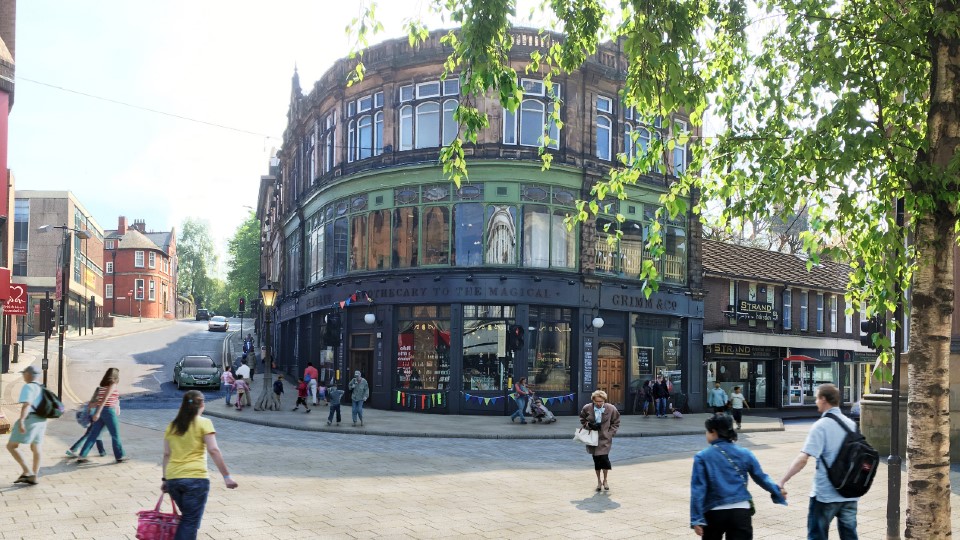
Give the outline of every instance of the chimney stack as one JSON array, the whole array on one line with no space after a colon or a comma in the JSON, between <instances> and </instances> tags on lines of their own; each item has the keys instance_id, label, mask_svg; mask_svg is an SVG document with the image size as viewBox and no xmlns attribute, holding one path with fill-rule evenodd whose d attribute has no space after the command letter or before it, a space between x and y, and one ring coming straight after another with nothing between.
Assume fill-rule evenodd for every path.
<instances>
[{"instance_id":1,"label":"chimney stack","mask_svg":"<svg viewBox=\"0 0 960 540\"><path fill-rule=\"evenodd\" d=\"M127 230L127 220L125 216L120 216L118 224L118 235L122 235L126 234Z\"/></svg>"}]
</instances>

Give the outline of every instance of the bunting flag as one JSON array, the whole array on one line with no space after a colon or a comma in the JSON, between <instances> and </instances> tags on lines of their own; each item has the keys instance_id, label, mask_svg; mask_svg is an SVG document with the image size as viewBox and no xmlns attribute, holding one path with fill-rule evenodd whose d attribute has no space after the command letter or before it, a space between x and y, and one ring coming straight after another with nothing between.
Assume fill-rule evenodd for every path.
<instances>
[{"instance_id":1,"label":"bunting flag","mask_svg":"<svg viewBox=\"0 0 960 540\"><path fill-rule=\"evenodd\" d=\"M411 393L397 390L396 393L396 403L402 407L414 410L426 410L438 406L442 406L443 402L443 392L427 393Z\"/></svg>"},{"instance_id":2,"label":"bunting flag","mask_svg":"<svg viewBox=\"0 0 960 540\"><path fill-rule=\"evenodd\" d=\"M489 406L491 403L495 405L502 399L516 400L518 393L510 393L505 396L488 397L477 396L463 392L463 394L467 403L474 399L479 404ZM563 403L569 401L575 401L575 393L569 393L571 394L549 397L541 397L540 399L548 406L558 403Z\"/></svg>"},{"instance_id":3,"label":"bunting flag","mask_svg":"<svg viewBox=\"0 0 960 540\"><path fill-rule=\"evenodd\" d=\"M339 306L340 310L357 302L365 302L371 305L374 301L366 291L358 290L343 301L336 302L333 307Z\"/></svg>"}]
</instances>

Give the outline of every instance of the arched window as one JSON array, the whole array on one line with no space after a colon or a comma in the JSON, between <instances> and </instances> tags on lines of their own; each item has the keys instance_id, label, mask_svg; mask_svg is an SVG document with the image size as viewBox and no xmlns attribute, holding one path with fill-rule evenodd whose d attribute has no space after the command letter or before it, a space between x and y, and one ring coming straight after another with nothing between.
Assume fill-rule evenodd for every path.
<instances>
[{"instance_id":1,"label":"arched window","mask_svg":"<svg viewBox=\"0 0 960 540\"><path fill-rule=\"evenodd\" d=\"M399 150L411 150L413 147L413 106L407 105L400 108L399 137Z\"/></svg>"},{"instance_id":2,"label":"arched window","mask_svg":"<svg viewBox=\"0 0 960 540\"><path fill-rule=\"evenodd\" d=\"M624 123L623 149L626 162L628 165L632 163L634 156L635 144L633 138L633 129L630 123Z\"/></svg>"},{"instance_id":3,"label":"arched window","mask_svg":"<svg viewBox=\"0 0 960 540\"><path fill-rule=\"evenodd\" d=\"M458 106L458 101L453 99L444 101L443 105L442 134L442 146L447 146L451 144L456 137L459 129L458 123L454 120L454 113Z\"/></svg>"},{"instance_id":4,"label":"arched window","mask_svg":"<svg viewBox=\"0 0 960 540\"><path fill-rule=\"evenodd\" d=\"M416 107L416 145L416 149L438 147L440 142L439 136L440 132L440 107L438 103L434 102L427 102L421 104Z\"/></svg>"},{"instance_id":5,"label":"arched window","mask_svg":"<svg viewBox=\"0 0 960 540\"><path fill-rule=\"evenodd\" d=\"M374 114L374 154L377 155L381 154L383 150L383 111Z\"/></svg>"},{"instance_id":6,"label":"arched window","mask_svg":"<svg viewBox=\"0 0 960 540\"><path fill-rule=\"evenodd\" d=\"M520 144L526 146L540 146L541 142L541 138L545 130L545 106L540 100L528 99L522 102L520 108Z\"/></svg>"},{"instance_id":7,"label":"arched window","mask_svg":"<svg viewBox=\"0 0 960 540\"><path fill-rule=\"evenodd\" d=\"M596 143L596 154L599 159L606 160L611 160L611 123L610 119L604 116L597 116Z\"/></svg>"},{"instance_id":8,"label":"arched window","mask_svg":"<svg viewBox=\"0 0 960 540\"><path fill-rule=\"evenodd\" d=\"M356 139L355 141L356 133L356 126L355 121L351 120L348 125L348 139L347 158L348 162L354 161L356 153Z\"/></svg>"},{"instance_id":9,"label":"arched window","mask_svg":"<svg viewBox=\"0 0 960 540\"><path fill-rule=\"evenodd\" d=\"M364 115L358 120L357 139L357 144L358 150L357 155L357 159L366 159L373 156L373 137L372 118L368 115Z\"/></svg>"}]
</instances>

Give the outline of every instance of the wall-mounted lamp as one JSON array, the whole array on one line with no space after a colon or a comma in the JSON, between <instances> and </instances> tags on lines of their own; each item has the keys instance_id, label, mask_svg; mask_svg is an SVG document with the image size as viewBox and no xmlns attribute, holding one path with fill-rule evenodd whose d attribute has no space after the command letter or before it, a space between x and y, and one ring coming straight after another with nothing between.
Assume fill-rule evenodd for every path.
<instances>
[{"instance_id":1,"label":"wall-mounted lamp","mask_svg":"<svg viewBox=\"0 0 960 540\"><path fill-rule=\"evenodd\" d=\"M362 280L356 280L355 283L356 285L360 285L362 284Z\"/></svg>"},{"instance_id":2,"label":"wall-mounted lamp","mask_svg":"<svg viewBox=\"0 0 960 540\"><path fill-rule=\"evenodd\" d=\"M538 283L542 281L541 277L539 276L533 276L533 281Z\"/></svg>"},{"instance_id":3,"label":"wall-mounted lamp","mask_svg":"<svg viewBox=\"0 0 960 540\"><path fill-rule=\"evenodd\" d=\"M500 275L499 277L500 281L506 281L508 279L506 275Z\"/></svg>"},{"instance_id":4,"label":"wall-mounted lamp","mask_svg":"<svg viewBox=\"0 0 960 540\"><path fill-rule=\"evenodd\" d=\"M605 321L599 316L597 316L592 319L591 323L593 328L599 329L603 327L605 323Z\"/></svg>"},{"instance_id":5,"label":"wall-mounted lamp","mask_svg":"<svg viewBox=\"0 0 960 540\"><path fill-rule=\"evenodd\" d=\"M464 279L468 282L472 282L474 279L473 275L471 274L470 274Z\"/></svg>"},{"instance_id":6,"label":"wall-mounted lamp","mask_svg":"<svg viewBox=\"0 0 960 540\"><path fill-rule=\"evenodd\" d=\"M403 278L403 282L406 283L410 282L411 278L411 277L408 276Z\"/></svg>"},{"instance_id":7,"label":"wall-mounted lamp","mask_svg":"<svg viewBox=\"0 0 960 540\"><path fill-rule=\"evenodd\" d=\"M435 282L438 282L443 278L439 275L438 275L433 278L434 283Z\"/></svg>"},{"instance_id":8,"label":"wall-mounted lamp","mask_svg":"<svg viewBox=\"0 0 960 540\"><path fill-rule=\"evenodd\" d=\"M371 312L364 315L364 322L368 325L372 325L376 323L377 322L377 318L375 314Z\"/></svg>"},{"instance_id":9,"label":"wall-mounted lamp","mask_svg":"<svg viewBox=\"0 0 960 540\"><path fill-rule=\"evenodd\" d=\"M575 284L575 280L571 279L568 280L568 285L573 285Z\"/></svg>"},{"instance_id":10,"label":"wall-mounted lamp","mask_svg":"<svg viewBox=\"0 0 960 540\"><path fill-rule=\"evenodd\" d=\"M379 281L381 283L386 283L387 279L385 278L380 278Z\"/></svg>"}]
</instances>

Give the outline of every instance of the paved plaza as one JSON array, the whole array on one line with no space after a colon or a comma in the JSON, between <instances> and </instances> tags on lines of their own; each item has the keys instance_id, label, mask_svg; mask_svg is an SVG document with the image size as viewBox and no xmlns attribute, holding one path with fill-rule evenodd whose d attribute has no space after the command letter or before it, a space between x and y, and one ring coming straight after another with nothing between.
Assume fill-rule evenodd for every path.
<instances>
[{"instance_id":1,"label":"paved plaza","mask_svg":"<svg viewBox=\"0 0 960 540\"><path fill-rule=\"evenodd\" d=\"M582 447L565 440L499 440L395 437L307 432L215 419L219 442L239 489L228 492L215 470L211 473L213 487L201 531L201 538L565 538L584 537L668 539L695 536L688 527L688 487L691 456L705 445L702 435L624 438L614 442L609 493L595 494L591 460ZM12 485L18 471L9 455L0 455L0 469L9 483L0 483L0 538L134 538L137 510L153 506L158 495L163 426L173 417L173 409L124 410L122 415L123 439L132 461L116 465L110 456L80 466L63 458L63 451L80 433L80 428L67 418L51 423L45 446L41 482L36 486ZM789 484L791 506L774 506L764 492L750 483L759 508L754 520L757 539L802 539L812 466L808 467ZM809 424L788 424L785 431L745 434L742 443L753 449L768 472L779 478L798 451ZM886 471L881 469L874 489L861 501L859 519L862 539L881 539L885 529ZM954 513L954 530L960 530L960 521Z\"/></svg>"},{"instance_id":2,"label":"paved plaza","mask_svg":"<svg viewBox=\"0 0 960 540\"><path fill-rule=\"evenodd\" d=\"M591 459L581 446L568 439L578 420L567 415L551 426L511 424L506 417L461 417L366 409L364 428L351 427L349 405L343 406L344 425L325 428L326 406L305 413L236 411L208 395L208 406L224 456L240 488L228 491L211 463L212 490L199 537L212 539L395 538L636 538L653 539L697 538L689 528L689 477L693 454L706 446L702 430L703 415L687 415L681 420L623 416L622 433L612 448L611 492L595 494ZM137 510L153 507L159 494L162 431L176 413L169 399L153 402L149 398L128 400L121 416L122 436L130 461L117 465L110 456L79 465L62 453L82 432L71 413L49 424L39 485L12 484L20 471L6 451L0 453L0 538L48 539L53 538L135 538ZM754 451L767 472L777 481L797 454L811 422L747 416L740 442ZM751 481L751 491L758 504L754 524L757 539L795 539L804 538L808 493L814 469L812 462L788 484L790 507L777 506ZM861 500L859 516L861 539L883 539L886 523L886 470L883 466L870 493ZM18 374L3 374L3 412L10 418L19 410L12 404L21 386ZM98 332L98 339L136 331L132 324ZM953 473L953 507L960 508L960 472ZM37 347L29 345L16 370L33 361ZM953 530L960 533L960 512L953 511ZM67 379L68 405L77 402ZM450 433L465 434L475 438L449 438ZM73 344L93 337L71 338Z\"/></svg>"}]
</instances>

